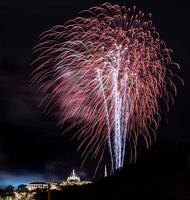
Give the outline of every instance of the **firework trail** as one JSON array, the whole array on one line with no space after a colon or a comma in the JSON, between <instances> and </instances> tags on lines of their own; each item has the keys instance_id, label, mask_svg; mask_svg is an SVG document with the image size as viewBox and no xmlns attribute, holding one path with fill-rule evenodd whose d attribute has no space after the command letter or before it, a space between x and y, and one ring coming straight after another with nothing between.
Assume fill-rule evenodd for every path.
<instances>
[{"instance_id":1,"label":"firework trail","mask_svg":"<svg viewBox=\"0 0 190 200\"><path fill-rule=\"evenodd\" d=\"M108 144L110 153L112 168L115 170L123 166L125 159L126 143L130 145L130 161L135 161L136 157L136 149L140 135L144 139L147 149L150 145L152 140L155 140L155 131L159 125L160 117L160 113L158 100L163 97L167 106L169 101L173 101L172 93L167 90L168 85L176 93L176 87L172 80L173 73L167 66L171 65L179 67L177 63L172 62L170 55L171 51L160 38L154 27L153 27L150 14L146 15L134 7L132 9L108 3L104 3L98 7L94 7L82 12L88 17L78 17L65 23L66 24L56 26L41 34L40 42L34 50L39 55L35 62L38 66L33 73L32 83L44 94L44 98L41 104L46 112L55 114L59 120L59 125L63 125L67 120L72 119L73 123L68 129L81 124L83 125L74 135L80 142L79 149L83 147L83 156L85 161L91 152L92 157L99 158L99 164L102 159L105 148Z\"/></svg>"}]
</instances>

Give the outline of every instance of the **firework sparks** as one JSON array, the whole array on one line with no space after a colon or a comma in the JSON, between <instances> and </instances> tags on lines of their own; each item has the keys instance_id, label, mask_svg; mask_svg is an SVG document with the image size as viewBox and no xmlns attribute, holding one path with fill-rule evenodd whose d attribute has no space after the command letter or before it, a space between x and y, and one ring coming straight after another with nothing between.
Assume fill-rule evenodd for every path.
<instances>
[{"instance_id":1,"label":"firework sparks","mask_svg":"<svg viewBox=\"0 0 190 200\"><path fill-rule=\"evenodd\" d=\"M59 121L59 125L63 125L68 119L73 119L72 127L82 123L83 125L74 136L81 141L79 147L84 147L83 155L85 160L91 152L93 157L99 157L99 163L102 159L106 145L108 144L110 153L113 171L123 166L125 160L126 142L130 145L130 161L136 160L136 150L139 136L143 136L147 149L156 136L154 130L158 127L160 119L160 115L158 99L164 97L166 104L173 100L171 93L167 91L167 85L170 85L176 94L176 88L171 79L173 75L171 71L167 66L172 65L179 67L176 63L172 62L170 55L171 51L160 38L152 24L150 14L146 15L135 7L127 9L118 5L112 5L108 2L97 7L93 7L86 11L82 11L89 17L78 17L69 21L63 25L56 26L41 35L40 43L35 49L39 57L34 62L38 64L38 68L33 72L32 82L45 96L41 104L47 112L52 112L57 114Z\"/></svg>"}]
</instances>

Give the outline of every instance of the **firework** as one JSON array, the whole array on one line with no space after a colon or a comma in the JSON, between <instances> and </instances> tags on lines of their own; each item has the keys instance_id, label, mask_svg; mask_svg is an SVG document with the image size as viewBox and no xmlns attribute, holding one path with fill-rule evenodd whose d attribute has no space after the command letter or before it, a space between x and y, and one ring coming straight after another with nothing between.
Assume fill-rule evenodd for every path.
<instances>
[{"instance_id":1,"label":"firework","mask_svg":"<svg viewBox=\"0 0 190 200\"><path fill-rule=\"evenodd\" d=\"M83 12L86 17L78 17L65 23L64 25L58 25L40 35L40 42L34 50L39 55L35 62L39 66L33 73L32 82L44 96L41 104L45 111L55 114L59 120L59 125L63 125L67 120L72 119L72 123L68 130L78 125L82 125L74 135L80 142L79 149L83 146L83 155L85 161L89 155L99 158L99 164L102 159L105 148L108 144L110 154L112 170L115 170L123 166L125 160L126 144L130 145L130 161L136 161L136 149L140 135L144 140L147 148L151 145L151 141L156 139L155 131L159 125L160 117L160 112L158 100L163 97L167 106L169 101L173 101L172 93L167 90L168 85L176 94L176 87L172 80L173 72L168 68L168 64L179 67L178 64L173 62L170 56L171 50L166 47L165 43L161 39L152 24L150 13L146 15L135 7L127 9L125 6L113 5L109 3L105 3L97 7L93 7Z\"/></svg>"}]
</instances>

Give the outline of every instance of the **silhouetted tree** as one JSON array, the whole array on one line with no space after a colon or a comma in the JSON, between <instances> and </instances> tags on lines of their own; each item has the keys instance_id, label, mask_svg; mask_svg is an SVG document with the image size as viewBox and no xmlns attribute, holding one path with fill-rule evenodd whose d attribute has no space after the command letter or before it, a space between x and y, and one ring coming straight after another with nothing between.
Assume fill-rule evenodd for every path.
<instances>
[{"instance_id":1,"label":"silhouetted tree","mask_svg":"<svg viewBox=\"0 0 190 200\"><path fill-rule=\"evenodd\" d=\"M5 190L0 188L0 197L2 198L6 196L5 194Z\"/></svg>"},{"instance_id":2,"label":"silhouetted tree","mask_svg":"<svg viewBox=\"0 0 190 200\"><path fill-rule=\"evenodd\" d=\"M15 196L14 191L14 187L11 185L10 185L6 187L5 190L5 195L7 196L14 197Z\"/></svg>"},{"instance_id":3,"label":"silhouetted tree","mask_svg":"<svg viewBox=\"0 0 190 200\"><path fill-rule=\"evenodd\" d=\"M17 192L21 193L25 193L23 192L27 193L30 191L28 190L27 185L22 184L17 187Z\"/></svg>"}]
</instances>

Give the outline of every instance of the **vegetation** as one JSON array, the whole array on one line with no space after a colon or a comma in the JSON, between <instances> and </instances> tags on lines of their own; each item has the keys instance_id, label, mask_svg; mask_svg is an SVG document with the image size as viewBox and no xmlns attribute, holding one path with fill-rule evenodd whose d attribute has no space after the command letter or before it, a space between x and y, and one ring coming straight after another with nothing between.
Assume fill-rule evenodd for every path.
<instances>
[{"instance_id":1,"label":"vegetation","mask_svg":"<svg viewBox=\"0 0 190 200\"><path fill-rule=\"evenodd\" d=\"M12 185L7 186L5 189L0 189L0 200L34 200L33 196L34 195L30 193L26 186L26 185L21 184L23 185L19 185L15 193L14 188Z\"/></svg>"}]
</instances>

